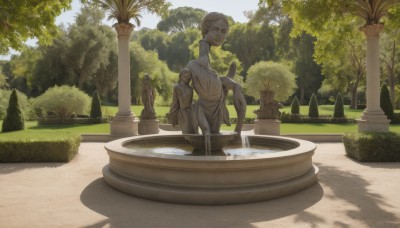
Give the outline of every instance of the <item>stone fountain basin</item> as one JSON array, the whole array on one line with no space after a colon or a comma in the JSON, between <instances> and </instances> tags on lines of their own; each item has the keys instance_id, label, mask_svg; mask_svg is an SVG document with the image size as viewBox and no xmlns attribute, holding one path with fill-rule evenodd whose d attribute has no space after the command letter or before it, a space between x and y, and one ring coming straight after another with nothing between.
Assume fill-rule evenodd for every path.
<instances>
[{"instance_id":1,"label":"stone fountain basin","mask_svg":"<svg viewBox=\"0 0 400 228\"><path fill-rule=\"evenodd\" d=\"M188 144L183 135L149 135L121 139L109 142L105 146L111 161L103 169L103 175L106 182L119 191L143 198L160 201L187 204L217 205L247 203L267 200L295 193L309 187L317 181L318 169L312 162L312 158L316 145L308 141L290 138L273 136L248 136L250 145L259 145L274 146L285 149L284 151L267 154L240 156L186 156L155 153L144 151L138 151L128 148L129 145L142 144Z\"/></svg>"}]
</instances>

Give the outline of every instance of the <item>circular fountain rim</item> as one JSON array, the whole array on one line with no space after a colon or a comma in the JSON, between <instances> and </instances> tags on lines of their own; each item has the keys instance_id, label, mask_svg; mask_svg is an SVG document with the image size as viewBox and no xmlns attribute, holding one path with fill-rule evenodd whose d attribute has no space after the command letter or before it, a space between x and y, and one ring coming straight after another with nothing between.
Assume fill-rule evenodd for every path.
<instances>
[{"instance_id":1,"label":"circular fountain rim","mask_svg":"<svg viewBox=\"0 0 400 228\"><path fill-rule=\"evenodd\" d=\"M152 135L148 135L138 136L123 138L112 141L105 144L105 147L107 151L123 155L145 157L152 158L158 158L176 160L201 161L242 160L250 160L282 158L302 154L309 153L313 153L317 146L313 143L305 140L279 136L261 135L248 135L247 137L264 139L277 140L290 143L295 144L294 148L274 153L262 154L245 155L209 156L187 156L168 154L162 154L158 153L146 152L135 151L129 148L125 147L128 144L137 141L149 139L148 140L159 138L176 137L181 137L184 141L184 135L180 134L175 134L163 135L156 134Z\"/></svg>"}]
</instances>

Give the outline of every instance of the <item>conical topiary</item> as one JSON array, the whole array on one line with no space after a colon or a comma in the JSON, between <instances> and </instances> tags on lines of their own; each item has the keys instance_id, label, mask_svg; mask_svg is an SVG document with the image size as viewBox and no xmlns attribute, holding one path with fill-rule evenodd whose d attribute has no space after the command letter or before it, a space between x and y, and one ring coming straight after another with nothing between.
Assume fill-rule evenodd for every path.
<instances>
[{"instance_id":1,"label":"conical topiary","mask_svg":"<svg viewBox=\"0 0 400 228\"><path fill-rule=\"evenodd\" d=\"M14 88L10 96L9 103L7 110L7 113L2 125L2 132L8 132L22 130L24 129L24 119L20 104L19 104L17 92Z\"/></svg>"},{"instance_id":2,"label":"conical topiary","mask_svg":"<svg viewBox=\"0 0 400 228\"><path fill-rule=\"evenodd\" d=\"M294 115L299 115L300 113L300 106L297 96L295 96L292 102L291 107L291 114Z\"/></svg>"},{"instance_id":3,"label":"conical topiary","mask_svg":"<svg viewBox=\"0 0 400 228\"><path fill-rule=\"evenodd\" d=\"M333 118L345 118L344 111L343 100L341 94L342 93L338 93L337 97L336 98L334 109Z\"/></svg>"},{"instance_id":4,"label":"conical topiary","mask_svg":"<svg viewBox=\"0 0 400 228\"><path fill-rule=\"evenodd\" d=\"M309 108L309 112L308 114L310 118L319 118L318 104L317 99L314 93L313 93L310 99Z\"/></svg>"},{"instance_id":5,"label":"conical topiary","mask_svg":"<svg viewBox=\"0 0 400 228\"><path fill-rule=\"evenodd\" d=\"M93 94L91 107L90 118L102 118L102 114L100 98L97 89Z\"/></svg>"},{"instance_id":6,"label":"conical topiary","mask_svg":"<svg viewBox=\"0 0 400 228\"><path fill-rule=\"evenodd\" d=\"M393 106L391 102L389 91L385 83L384 83L381 88L380 99L380 106L381 108L384 112L388 119L393 120L394 118L394 111Z\"/></svg>"}]
</instances>

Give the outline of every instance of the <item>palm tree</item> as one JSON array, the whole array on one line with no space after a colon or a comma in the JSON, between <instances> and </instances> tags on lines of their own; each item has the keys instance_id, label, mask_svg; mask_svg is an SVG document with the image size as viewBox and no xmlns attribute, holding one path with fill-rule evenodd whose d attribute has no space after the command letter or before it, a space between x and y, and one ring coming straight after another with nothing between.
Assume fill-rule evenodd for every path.
<instances>
[{"instance_id":1,"label":"palm tree","mask_svg":"<svg viewBox=\"0 0 400 228\"><path fill-rule=\"evenodd\" d=\"M170 4L164 0L94 0L100 7L109 12L109 19L114 19L118 21L114 26L117 32L118 38L118 111L110 125L111 135L116 136L131 136L138 135L138 121L131 109L130 67L129 42L129 37L134 27L135 26L129 22L133 19L136 25L140 26L141 13L145 10L159 15L166 13Z\"/></svg>"},{"instance_id":2,"label":"palm tree","mask_svg":"<svg viewBox=\"0 0 400 228\"><path fill-rule=\"evenodd\" d=\"M109 12L109 16L108 19L116 19L118 24L130 24L130 19L134 20L137 26L140 26L140 22L141 14L144 10L161 15L166 13L170 4L163 0L96 0L100 7Z\"/></svg>"},{"instance_id":3,"label":"palm tree","mask_svg":"<svg viewBox=\"0 0 400 228\"><path fill-rule=\"evenodd\" d=\"M366 25L381 24L380 19L388 13L388 9L400 2L399 0L357 0L354 2L355 10L356 14L366 20Z\"/></svg>"}]
</instances>

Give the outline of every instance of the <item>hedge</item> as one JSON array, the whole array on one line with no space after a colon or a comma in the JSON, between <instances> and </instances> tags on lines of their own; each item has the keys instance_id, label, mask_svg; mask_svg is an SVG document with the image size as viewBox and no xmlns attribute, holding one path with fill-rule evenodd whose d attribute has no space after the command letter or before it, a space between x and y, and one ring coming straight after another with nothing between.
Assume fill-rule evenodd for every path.
<instances>
[{"instance_id":1,"label":"hedge","mask_svg":"<svg viewBox=\"0 0 400 228\"><path fill-rule=\"evenodd\" d=\"M362 162L400 162L400 135L392 132L385 133L371 132L364 132L360 133L346 133L343 137L343 141L345 148L346 154L350 157Z\"/></svg>"},{"instance_id":2,"label":"hedge","mask_svg":"<svg viewBox=\"0 0 400 228\"><path fill-rule=\"evenodd\" d=\"M4 163L8 162L67 162L71 160L78 151L81 138L79 134L73 133L59 133L50 131L46 134L33 135L28 137L6 137L0 134L0 162Z\"/></svg>"}]
</instances>

